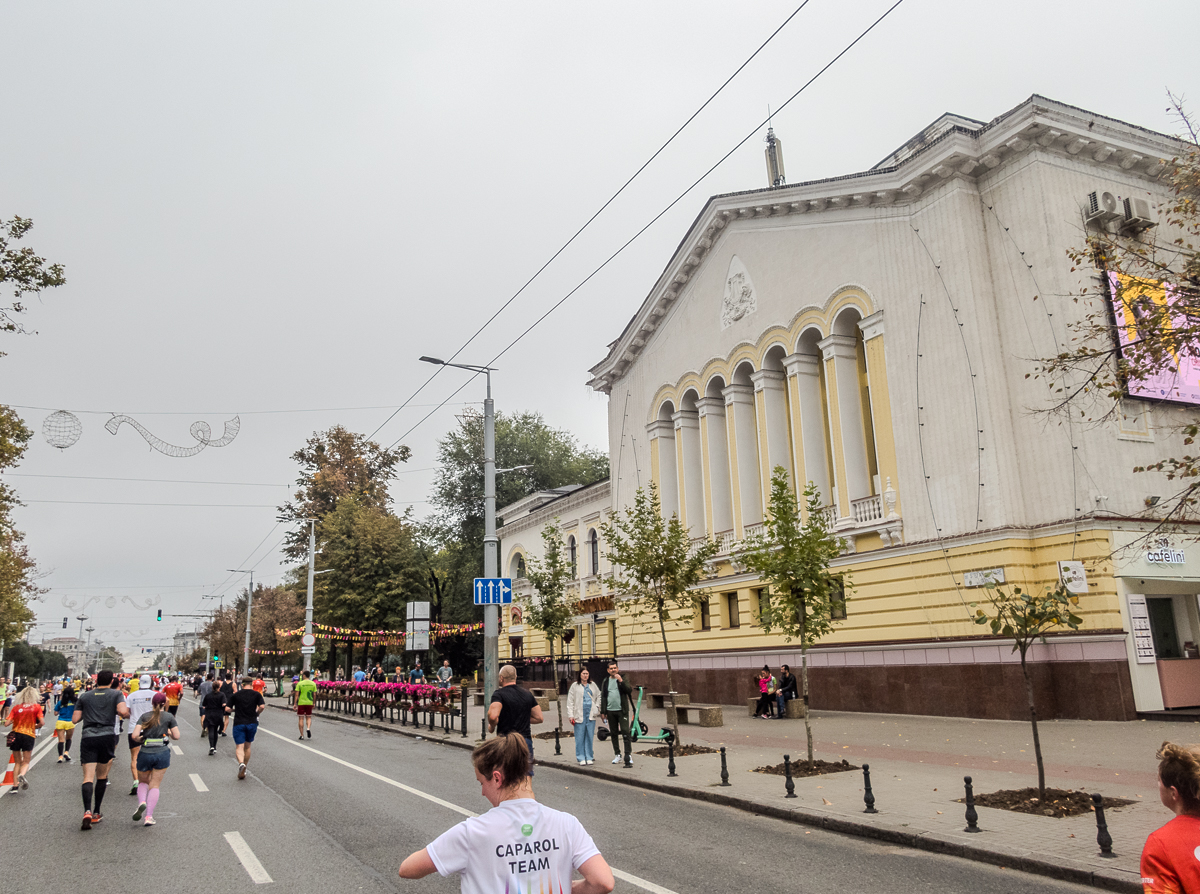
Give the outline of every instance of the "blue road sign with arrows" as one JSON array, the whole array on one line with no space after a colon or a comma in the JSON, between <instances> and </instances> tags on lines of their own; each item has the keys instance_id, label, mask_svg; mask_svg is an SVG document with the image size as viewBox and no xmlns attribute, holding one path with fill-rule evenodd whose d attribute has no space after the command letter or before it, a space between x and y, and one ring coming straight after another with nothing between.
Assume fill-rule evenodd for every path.
<instances>
[{"instance_id":1,"label":"blue road sign with arrows","mask_svg":"<svg viewBox=\"0 0 1200 894\"><path fill-rule=\"evenodd\" d=\"M512 604L512 578L475 578L474 583L474 604L478 605L497 604Z\"/></svg>"}]
</instances>

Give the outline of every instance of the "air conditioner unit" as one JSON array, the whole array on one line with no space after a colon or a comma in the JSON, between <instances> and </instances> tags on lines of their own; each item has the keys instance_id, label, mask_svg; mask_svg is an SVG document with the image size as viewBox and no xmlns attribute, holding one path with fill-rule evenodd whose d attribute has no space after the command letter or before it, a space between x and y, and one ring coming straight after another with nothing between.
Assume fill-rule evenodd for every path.
<instances>
[{"instance_id":1,"label":"air conditioner unit","mask_svg":"<svg viewBox=\"0 0 1200 894\"><path fill-rule=\"evenodd\" d=\"M1088 194L1084 210L1087 223L1104 224L1121 216L1118 199L1112 192L1102 191L1094 191Z\"/></svg>"},{"instance_id":2,"label":"air conditioner unit","mask_svg":"<svg viewBox=\"0 0 1200 894\"><path fill-rule=\"evenodd\" d=\"M1123 203L1123 219L1121 223L1121 233L1138 232L1157 225L1151 218L1151 210L1149 202L1142 198L1124 198Z\"/></svg>"}]
</instances>

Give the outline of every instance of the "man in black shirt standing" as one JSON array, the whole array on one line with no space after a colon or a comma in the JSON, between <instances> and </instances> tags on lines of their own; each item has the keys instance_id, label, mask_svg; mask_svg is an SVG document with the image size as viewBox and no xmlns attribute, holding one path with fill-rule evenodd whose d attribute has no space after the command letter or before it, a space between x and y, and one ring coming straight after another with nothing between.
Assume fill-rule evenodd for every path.
<instances>
[{"instance_id":1,"label":"man in black shirt standing","mask_svg":"<svg viewBox=\"0 0 1200 894\"><path fill-rule=\"evenodd\" d=\"M258 726L258 717L265 708L265 701L262 694L252 688L253 681L249 675L244 675L241 682L241 688L229 702L233 712L233 725L232 729L236 755L239 763L238 780L244 780L253 742Z\"/></svg>"},{"instance_id":2,"label":"man in black shirt standing","mask_svg":"<svg viewBox=\"0 0 1200 894\"><path fill-rule=\"evenodd\" d=\"M88 830L103 817L100 810L107 786L107 778L113 760L118 739L117 727L118 719L129 719L130 712L120 691L114 688L114 677L112 671L100 671L97 675L96 688L88 691L78 698L72 720L77 726L82 722L80 753L83 774L82 795L85 809L81 829Z\"/></svg>"},{"instance_id":3,"label":"man in black shirt standing","mask_svg":"<svg viewBox=\"0 0 1200 894\"><path fill-rule=\"evenodd\" d=\"M506 665L500 668L498 679L500 686L492 695L488 713L488 728L502 736L515 731L524 737L530 753L530 775L533 776L533 749L531 725L543 723L543 715L537 700L529 691L517 686L517 673L515 667Z\"/></svg>"}]
</instances>

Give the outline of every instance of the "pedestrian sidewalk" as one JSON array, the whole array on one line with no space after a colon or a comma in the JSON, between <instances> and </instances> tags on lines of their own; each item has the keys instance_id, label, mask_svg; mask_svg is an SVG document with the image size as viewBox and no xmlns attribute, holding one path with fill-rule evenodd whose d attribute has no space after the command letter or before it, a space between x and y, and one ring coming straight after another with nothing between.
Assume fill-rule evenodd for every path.
<instances>
[{"instance_id":1,"label":"pedestrian sidewalk","mask_svg":"<svg viewBox=\"0 0 1200 894\"><path fill-rule=\"evenodd\" d=\"M670 793L720 803L805 824L856 834L1118 890L1140 892L1139 856L1147 835L1172 817L1158 800L1155 752L1163 741L1200 742L1200 731L1195 725L1156 721L1127 722L1043 721L1039 726L1048 786L1130 799L1136 804L1105 811L1116 859L1100 858L1094 815L1055 819L978 806L980 833L965 833L964 776L972 776L975 794L1037 786L1030 723L1024 722L818 711L813 713L814 757L869 765L877 814L864 814L862 771L795 779L795 798L787 800L784 777L752 772L754 768L807 757L803 720L765 720L748 716L747 709L725 705L723 727L681 726L682 743L725 748L730 786L721 786L719 753L676 757L676 777L668 777L668 760L638 754L660 743L633 744L633 768L611 765L613 751L609 742L595 741L596 764L584 767L575 763L573 738L563 737L560 756L554 754L554 740L535 740L536 763ZM473 745L473 738L410 729L412 734L457 745ZM666 723L664 710L643 710L642 718L652 734ZM536 734L553 729L558 715L552 704Z\"/></svg>"}]
</instances>

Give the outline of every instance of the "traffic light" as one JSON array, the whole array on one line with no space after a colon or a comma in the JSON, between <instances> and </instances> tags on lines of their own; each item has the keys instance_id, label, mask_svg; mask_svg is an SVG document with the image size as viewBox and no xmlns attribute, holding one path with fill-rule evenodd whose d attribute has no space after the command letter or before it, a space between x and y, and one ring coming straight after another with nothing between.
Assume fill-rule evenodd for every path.
<instances>
[{"instance_id":1,"label":"traffic light","mask_svg":"<svg viewBox=\"0 0 1200 894\"><path fill-rule=\"evenodd\" d=\"M162 620L162 611L160 608L157 612L157 620L160 621Z\"/></svg>"}]
</instances>

